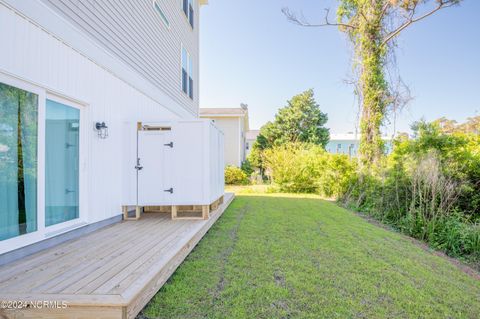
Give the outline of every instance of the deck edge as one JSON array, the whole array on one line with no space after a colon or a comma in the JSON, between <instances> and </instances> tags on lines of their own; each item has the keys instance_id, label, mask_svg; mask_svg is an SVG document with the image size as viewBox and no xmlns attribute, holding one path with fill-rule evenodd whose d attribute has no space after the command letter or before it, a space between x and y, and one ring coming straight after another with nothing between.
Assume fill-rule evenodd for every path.
<instances>
[{"instance_id":1,"label":"deck edge","mask_svg":"<svg viewBox=\"0 0 480 319\"><path fill-rule=\"evenodd\" d=\"M141 283L141 289L133 289L122 294L123 298L128 301L127 312L127 318L135 318L138 314L160 289L182 263L189 254L200 241L217 220L222 216L235 197L235 193L226 193L224 203L219 206L216 211L212 212L211 217L191 239L181 247L169 261L160 269L152 269L153 275L146 278L150 278Z\"/></svg>"}]
</instances>

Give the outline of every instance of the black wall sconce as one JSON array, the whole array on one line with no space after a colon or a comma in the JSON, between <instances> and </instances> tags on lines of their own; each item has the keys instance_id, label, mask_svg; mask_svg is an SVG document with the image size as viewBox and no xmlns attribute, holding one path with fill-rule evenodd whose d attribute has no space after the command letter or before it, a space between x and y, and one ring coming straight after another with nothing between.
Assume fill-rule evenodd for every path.
<instances>
[{"instance_id":1,"label":"black wall sconce","mask_svg":"<svg viewBox=\"0 0 480 319\"><path fill-rule=\"evenodd\" d=\"M108 136L108 126L104 123L106 122L96 122L94 125L94 127L97 132L98 137L101 139L106 139Z\"/></svg>"}]
</instances>

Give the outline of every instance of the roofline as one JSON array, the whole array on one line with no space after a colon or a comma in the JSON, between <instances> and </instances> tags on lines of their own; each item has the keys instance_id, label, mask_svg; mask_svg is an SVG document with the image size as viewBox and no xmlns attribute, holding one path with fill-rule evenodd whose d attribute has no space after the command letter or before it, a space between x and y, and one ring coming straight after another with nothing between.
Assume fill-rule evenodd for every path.
<instances>
[{"instance_id":1,"label":"roofline","mask_svg":"<svg viewBox=\"0 0 480 319\"><path fill-rule=\"evenodd\" d=\"M199 113L199 117L204 117L208 118L213 117L223 117L221 118L230 117L244 117L247 115L244 113L234 113L230 114L226 113L212 114L202 114L200 111Z\"/></svg>"}]
</instances>

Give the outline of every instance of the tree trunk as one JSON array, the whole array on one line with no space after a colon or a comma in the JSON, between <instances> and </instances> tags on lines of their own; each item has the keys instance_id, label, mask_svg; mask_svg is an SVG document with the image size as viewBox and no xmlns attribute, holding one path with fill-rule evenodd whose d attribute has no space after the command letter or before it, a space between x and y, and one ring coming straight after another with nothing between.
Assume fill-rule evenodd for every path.
<instances>
[{"instance_id":1,"label":"tree trunk","mask_svg":"<svg viewBox=\"0 0 480 319\"><path fill-rule=\"evenodd\" d=\"M384 77L385 54L385 48L382 44L381 27L381 14L383 1L376 1L375 5L365 5L363 14L368 20L364 23L359 25L357 37L356 54L360 62L360 84L362 100L361 110L362 110L360 126L361 132L361 137L359 153L360 161L365 165L378 163L383 153L383 143L381 136L380 128L384 119L386 107L386 100L388 96L388 87Z\"/></svg>"}]
</instances>

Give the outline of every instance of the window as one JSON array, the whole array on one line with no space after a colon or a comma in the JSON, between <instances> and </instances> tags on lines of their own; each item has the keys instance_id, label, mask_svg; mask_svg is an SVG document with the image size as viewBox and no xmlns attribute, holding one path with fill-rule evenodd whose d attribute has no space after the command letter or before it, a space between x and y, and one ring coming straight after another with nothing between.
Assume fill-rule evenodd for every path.
<instances>
[{"instance_id":1,"label":"window","mask_svg":"<svg viewBox=\"0 0 480 319\"><path fill-rule=\"evenodd\" d=\"M193 4L193 0L189 0L189 22L192 28L194 28L194 15Z\"/></svg>"},{"instance_id":2,"label":"window","mask_svg":"<svg viewBox=\"0 0 480 319\"><path fill-rule=\"evenodd\" d=\"M189 68L188 73L189 77L188 86L188 94L191 99L193 99L193 61L191 56L189 54L189 62L188 64Z\"/></svg>"},{"instance_id":3,"label":"window","mask_svg":"<svg viewBox=\"0 0 480 319\"><path fill-rule=\"evenodd\" d=\"M80 110L51 100L46 100L45 149L45 226L50 226L79 218L79 151Z\"/></svg>"},{"instance_id":4,"label":"window","mask_svg":"<svg viewBox=\"0 0 480 319\"><path fill-rule=\"evenodd\" d=\"M189 23L193 29L194 27L194 0L182 0L182 7L183 11L189 22Z\"/></svg>"},{"instance_id":5,"label":"window","mask_svg":"<svg viewBox=\"0 0 480 319\"><path fill-rule=\"evenodd\" d=\"M188 81L187 83L188 77L188 54L185 48L182 47L182 73L181 77L182 87L182 91L187 94L188 92Z\"/></svg>"},{"instance_id":6,"label":"window","mask_svg":"<svg viewBox=\"0 0 480 319\"><path fill-rule=\"evenodd\" d=\"M167 28L169 28L170 25L168 20L164 12L161 8L157 0L154 1L154 6L156 10L159 14L162 21Z\"/></svg>"},{"instance_id":7,"label":"window","mask_svg":"<svg viewBox=\"0 0 480 319\"><path fill-rule=\"evenodd\" d=\"M0 83L0 240L6 239L37 231L37 162L38 118L38 95L15 87Z\"/></svg>"},{"instance_id":8,"label":"window","mask_svg":"<svg viewBox=\"0 0 480 319\"><path fill-rule=\"evenodd\" d=\"M188 18L189 10L189 0L182 0L183 2L183 9L184 13Z\"/></svg>"},{"instance_id":9,"label":"window","mask_svg":"<svg viewBox=\"0 0 480 319\"><path fill-rule=\"evenodd\" d=\"M181 83L181 87L182 91L186 94L192 99L194 98L194 94L193 67L193 60L191 56L188 52L183 46L182 48L182 60L181 64L182 66Z\"/></svg>"}]
</instances>

